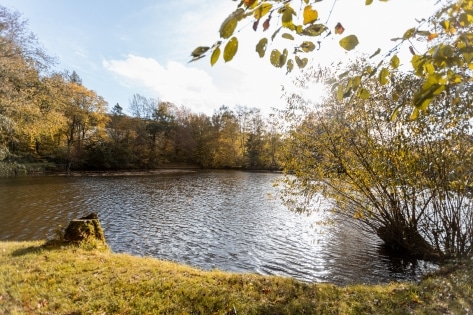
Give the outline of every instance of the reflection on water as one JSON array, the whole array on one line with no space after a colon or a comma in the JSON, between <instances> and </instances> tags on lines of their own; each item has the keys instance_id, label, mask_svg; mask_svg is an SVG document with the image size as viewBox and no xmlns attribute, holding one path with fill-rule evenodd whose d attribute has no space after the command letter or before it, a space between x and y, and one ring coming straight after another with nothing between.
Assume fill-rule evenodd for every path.
<instances>
[{"instance_id":1,"label":"reflection on water","mask_svg":"<svg viewBox=\"0 0 473 315\"><path fill-rule=\"evenodd\" d=\"M346 225L327 228L316 225L317 215L306 216L294 214L282 206L277 197L277 190L271 185L278 175L263 173L229 172L197 172L193 173L146 176L82 177L36 177L0 179L0 240L22 240L43 239L51 235L54 229L67 224L69 220L93 212L98 213L108 242L114 252L122 252L180 262L205 269L218 269L235 272L256 272L261 274L289 276L305 281L343 284L356 282L371 283L385 282L398 279L417 279L421 273L432 266L424 262L413 262L390 259L378 251L379 241L362 234Z\"/></svg>"}]
</instances>

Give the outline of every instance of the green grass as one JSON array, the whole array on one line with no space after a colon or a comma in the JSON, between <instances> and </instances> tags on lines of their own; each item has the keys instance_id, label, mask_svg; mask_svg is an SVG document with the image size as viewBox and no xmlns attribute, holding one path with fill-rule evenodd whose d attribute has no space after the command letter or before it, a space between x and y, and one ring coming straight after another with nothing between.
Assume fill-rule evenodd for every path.
<instances>
[{"instance_id":1,"label":"green grass","mask_svg":"<svg viewBox=\"0 0 473 315\"><path fill-rule=\"evenodd\" d=\"M384 285L367 285L337 286L329 284L309 284L282 277L268 277L251 274L235 274L218 271L205 271L178 264L155 259L113 253L99 243L85 243L78 245L66 245L59 243L36 242L0 242L0 314L67 314L71 315L86 314L469 314L473 313L473 277L468 264L459 265L430 276L419 283L392 283Z\"/></svg>"}]
</instances>

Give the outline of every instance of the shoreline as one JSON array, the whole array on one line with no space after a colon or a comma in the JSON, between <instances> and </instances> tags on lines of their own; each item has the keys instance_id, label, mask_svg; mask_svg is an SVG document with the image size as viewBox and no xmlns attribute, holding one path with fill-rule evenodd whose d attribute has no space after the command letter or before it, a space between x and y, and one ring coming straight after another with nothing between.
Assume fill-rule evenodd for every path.
<instances>
[{"instance_id":1,"label":"shoreline","mask_svg":"<svg viewBox=\"0 0 473 315\"><path fill-rule=\"evenodd\" d=\"M206 271L176 263L149 257L141 257L111 252L105 244L91 241L73 245L59 242L31 241L0 241L0 313L16 314L25 313L42 314L46 313L67 314L99 313L116 314L254 314L467 314L473 310L473 276L471 272L472 264L458 264L429 275L418 283L408 282L393 282L382 285L366 285L362 284L341 286L325 283L308 284L289 278L242 273L230 273L217 270Z\"/></svg>"}]
</instances>

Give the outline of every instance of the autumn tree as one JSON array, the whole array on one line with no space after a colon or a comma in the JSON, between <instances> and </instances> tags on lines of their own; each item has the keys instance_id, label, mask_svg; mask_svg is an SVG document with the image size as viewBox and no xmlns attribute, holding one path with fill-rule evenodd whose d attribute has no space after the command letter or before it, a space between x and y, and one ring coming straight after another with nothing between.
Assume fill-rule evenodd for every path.
<instances>
[{"instance_id":1,"label":"autumn tree","mask_svg":"<svg viewBox=\"0 0 473 315\"><path fill-rule=\"evenodd\" d=\"M90 90L83 86L77 76L70 76L66 73L61 75L56 75L56 87L55 95L62 108L64 116L66 121L61 131L66 140L66 148L67 169L70 170L74 163L80 165L83 161L85 148L95 143L105 136L105 126L109 118L106 114L107 108L107 103L102 97L97 95L94 91Z\"/></svg>"},{"instance_id":2,"label":"autumn tree","mask_svg":"<svg viewBox=\"0 0 473 315\"><path fill-rule=\"evenodd\" d=\"M422 114L415 121L409 120L410 110L402 106L395 123L391 121L391 113L403 102L408 102L415 92L419 79L411 75L396 76L398 84L394 89L390 86L378 86L375 78L364 86L375 96L362 101L355 98L339 101L334 95L319 104L313 105L301 95L295 94L289 97L285 116L290 118L290 137L285 149L286 189L286 203L294 209L302 212L317 210L312 198L320 193L331 202L330 208L339 216L380 237L388 248L422 258L439 259L458 257L470 257L473 253L473 205L470 201L473 159L471 129L470 122L473 116L472 100L463 88L435 100L436 111ZM396 102L392 101L394 95L401 92L403 96ZM456 95L462 95L461 101L456 100Z\"/></svg>"},{"instance_id":3,"label":"autumn tree","mask_svg":"<svg viewBox=\"0 0 473 315\"><path fill-rule=\"evenodd\" d=\"M209 168L214 165L214 154L216 150L218 135L217 129L213 126L211 117L201 113L199 114L191 114L188 118L188 125L192 132L192 136L194 140L196 145L194 158L193 162L204 167Z\"/></svg>"},{"instance_id":4,"label":"autumn tree","mask_svg":"<svg viewBox=\"0 0 473 315\"><path fill-rule=\"evenodd\" d=\"M0 127L0 151L19 150L21 145L26 150L35 151L35 146L42 137L54 135L60 118L55 110L48 105L48 88L45 79L48 69L53 64L54 60L46 54L39 44L34 34L30 33L27 28L27 21L23 20L18 12L13 12L0 5L0 119L2 123Z\"/></svg>"},{"instance_id":5,"label":"autumn tree","mask_svg":"<svg viewBox=\"0 0 473 315\"><path fill-rule=\"evenodd\" d=\"M237 167L241 166L241 161L242 157L241 150L241 143L239 142L240 128L237 117L234 112L227 106L222 106L217 110L215 111L212 117L212 123L217 133L216 144L213 156L213 166L218 168Z\"/></svg>"},{"instance_id":6,"label":"autumn tree","mask_svg":"<svg viewBox=\"0 0 473 315\"><path fill-rule=\"evenodd\" d=\"M193 121L194 116L188 108L181 106L180 108L176 108L175 113L175 123L174 128L171 129L169 135L172 142L172 151L169 157L173 157L174 162L187 163L195 163L197 156L197 140L194 136L196 134L193 129L194 128Z\"/></svg>"}]
</instances>

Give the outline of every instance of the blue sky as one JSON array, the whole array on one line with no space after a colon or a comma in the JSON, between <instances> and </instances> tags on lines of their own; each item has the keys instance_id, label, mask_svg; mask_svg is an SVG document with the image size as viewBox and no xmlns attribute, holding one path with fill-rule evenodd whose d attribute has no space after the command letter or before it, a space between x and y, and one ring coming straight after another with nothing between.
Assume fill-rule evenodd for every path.
<instances>
[{"instance_id":1,"label":"blue sky","mask_svg":"<svg viewBox=\"0 0 473 315\"><path fill-rule=\"evenodd\" d=\"M240 43L238 54L232 62L225 64L222 59L212 68L207 58L190 64L190 53L196 46L211 45L218 39L218 30L222 21L236 8L237 2L229 0L176 0L170 1L132 0L83 0L79 1L57 0L2 0L2 5L20 12L29 22L29 27L49 54L58 58L57 70L77 71L85 86L103 96L111 107L117 103L127 110L129 101L135 93L185 106L194 112L210 114L223 104L233 107L237 105L261 108L263 112L269 112L271 107L281 108L285 105L281 97L281 86L289 87L296 74L286 75L285 71L271 66L268 59L260 60L253 48L260 38L272 34L253 33L251 23L241 24L241 31L237 33ZM318 3L313 7L320 10L322 23L328 19L329 8L335 3L328 25L340 22L344 25L346 34L356 34L361 42L356 52L345 52L338 45L339 37L331 36L324 41L322 50L311 55L314 63L328 64L339 59L346 60L360 52L373 53L379 46L385 51L394 45L389 38L401 36L405 30L416 25L415 20L428 17L433 10L434 0L400 0L385 2L375 1L369 8L364 5L365 0L328 0ZM400 60L409 63L408 44L403 50L405 57ZM318 92L314 89L314 98Z\"/></svg>"}]
</instances>

